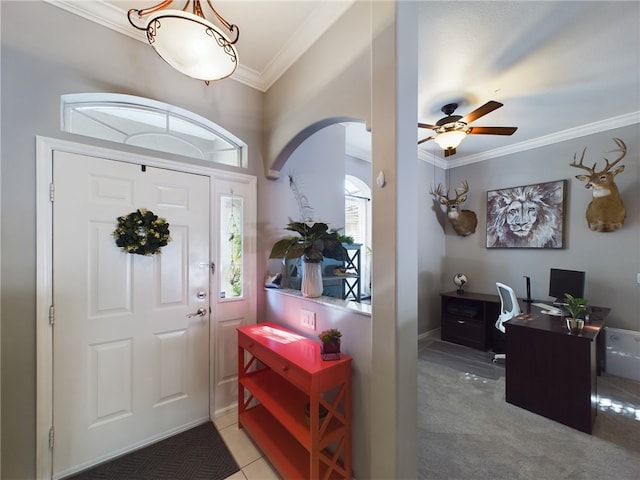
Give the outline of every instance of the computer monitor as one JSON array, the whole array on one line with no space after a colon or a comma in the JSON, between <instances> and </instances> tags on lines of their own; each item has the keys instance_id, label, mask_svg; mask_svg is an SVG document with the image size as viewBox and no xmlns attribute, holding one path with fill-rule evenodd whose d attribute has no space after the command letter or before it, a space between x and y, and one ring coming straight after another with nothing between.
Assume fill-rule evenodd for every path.
<instances>
[{"instance_id":1,"label":"computer monitor","mask_svg":"<svg viewBox=\"0 0 640 480\"><path fill-rule=\"evenodd\" d=\"M550 268L549 295L550 297L554 297L558 303L565 303L565 293L568 293L577 298L584 298L585 276L586 278L585 272Z\"/></svg>"}]
</instances>

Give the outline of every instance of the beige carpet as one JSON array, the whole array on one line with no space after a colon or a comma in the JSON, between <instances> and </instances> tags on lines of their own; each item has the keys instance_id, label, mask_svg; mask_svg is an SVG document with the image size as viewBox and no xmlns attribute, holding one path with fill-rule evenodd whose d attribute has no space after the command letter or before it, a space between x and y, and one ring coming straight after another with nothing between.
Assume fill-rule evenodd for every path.
<instances>
[{"instance_id":1,"label":"beige carpet","mask_svg":"<svg viewBox=\"0 0 640 480\"><path fill-rule=\"evenodd\" d=\"M442 342L422 342L419 347L418 377L418 470L420 479L440 479L471 480L494 479L519 480L593 479L640 480L640 383L606 375L598 378L598 386L600 407L592 435L588 435L505 402L504 368L491 363L492 354Z\"/></svg>"}]
</instances>

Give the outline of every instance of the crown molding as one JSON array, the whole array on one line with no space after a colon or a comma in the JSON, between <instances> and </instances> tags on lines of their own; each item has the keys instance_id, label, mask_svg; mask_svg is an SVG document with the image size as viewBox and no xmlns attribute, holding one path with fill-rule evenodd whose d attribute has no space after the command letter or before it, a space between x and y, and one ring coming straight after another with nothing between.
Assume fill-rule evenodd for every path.
<instances>
[{"instance_id":1,"label":"crown molding","mask_svg":"<svg viewBox=\"0 0 640 480\"><path fill-rule=\"evenodd\" d=\"M125 15L124 19L122 10L115 6L101 1L81 2L65 0L43 0L44 2L103 26L141 42L147 44L146 34L144 32L131 27ZM237 81L264 92L264 82L259 73L240 64L230 79Z\"/></svg>"},{"instance_id":2,"label":"crown molding","mask_svg":"<svg viewBox=\"0 0 640 480\"><path fill-rule=\"evenodd\" d=\"M263 84L263 92L267 90L332 26L353 4L356 0L332 1L319 3L308 17L298 27L291 37L260 74Z\"/></svg>"},{"instance_id":3,"label":"crown molding","mask_svg":"<svg viewBox=\"0 0 640 480\"><path fill-rule=\"evenodd\" d=\"M300 24L286 44L269 63L263 72L258 72L241 64L230 78L265 93L269 88L319 39L356 0L335 2L329 1L320 3L306 20ZM103 26L146 44L147 40L144 32L131 27L122 10L112 4L100 1L43 0L44 2Z\"/></svg>"},{"instance_id":4,"label":"crown molding","mask_svg":"<svg viewBox=\"0 0 640 480\"><path fill-rule=\"evenodd\" d=\"M106 27L147 44L146 38L144 33L131 27L126 17L123 18L123 11L111 4L100 1L88 1L82 2L66 0L43 0L44 2L91 21Z\"/></svg>"},{"instance_id":5,"label":"crown molding","mask_svg":"<svg viewBox=\"0 0 640 480\"><path fill-rule=\"evenodd\" d=\"M530 140L471 155L459 157L454 160L441 162L443 160L430 154L421 149L418 157L432 164L435 162L436 166L446 169L455 168L511 154L517 153L558 143L565 141L590 135L631 125L640 123L640 111L636 111L600 121L594 122L562 131L540 137Z\"/></svg>"}]
</instances>

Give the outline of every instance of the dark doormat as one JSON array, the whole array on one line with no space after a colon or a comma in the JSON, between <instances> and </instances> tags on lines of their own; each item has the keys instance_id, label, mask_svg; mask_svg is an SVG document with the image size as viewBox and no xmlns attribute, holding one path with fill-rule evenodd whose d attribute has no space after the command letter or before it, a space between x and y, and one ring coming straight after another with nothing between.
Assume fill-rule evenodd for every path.
<instances>
[{"instance_id":1,"label":"dark doormat","mask_svg":"<svg viewBox=\"0 0 640 480\"><path fill-rule=\"evenodd\" d=\"M64 479L66 480L222 480L240 470L232 455L214 425L209 422L113 460Z\"/></svg>"}]
</instances>

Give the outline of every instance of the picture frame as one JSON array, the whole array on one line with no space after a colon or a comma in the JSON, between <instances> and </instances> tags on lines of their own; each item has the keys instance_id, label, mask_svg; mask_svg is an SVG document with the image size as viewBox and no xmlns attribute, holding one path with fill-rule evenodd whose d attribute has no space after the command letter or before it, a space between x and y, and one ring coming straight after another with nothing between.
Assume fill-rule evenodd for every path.
<instances>
[{"instance_id":1,"label":"picture frame","mask_svg":"<svg viewBox=\"0 0 640 480\"><path fill-rule=\"evenodd\" d=\"M564 248L564 224L566 180L555 181L487 191L486 248L527 248L560 249Z\"/></svg>"}]
</instances>

